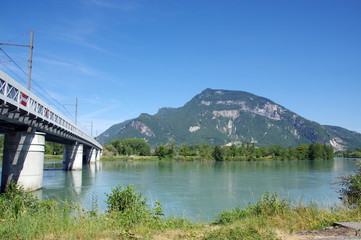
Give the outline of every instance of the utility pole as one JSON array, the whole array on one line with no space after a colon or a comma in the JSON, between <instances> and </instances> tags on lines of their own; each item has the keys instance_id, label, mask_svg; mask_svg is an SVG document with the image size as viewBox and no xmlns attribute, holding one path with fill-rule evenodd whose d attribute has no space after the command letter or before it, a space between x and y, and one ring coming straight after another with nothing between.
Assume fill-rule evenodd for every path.
<instances>
[{"instance_id":1,"label":"utility pole","mask_svg":"<svg viewBox=\"0 0 361 240\"><path fill-rule=\"evenodd\" d=\"M65 106L75 106L75 125L77 125L77 121L78 107L78 97L76 97L76 101L75 105L73 104L62 104Z\"/></svg>"},{"instance_id":2,"label":"utility pole","mask_svg":"<svg viewBox=\"0 0 361 240\"><path fill-rule=\"evenodd\" d=\"M93 122L91 122L91 137L93 137Z\"/></svg>"},{"instance_id":3,"label":"utility pole","mask_svg":"<svg viewBox=\"0 0 361 240\"><path fill-rule=\"evenodd\" d=\"M78 97L76 97L75 112L75 125L77 125L77 121L78 107Z\"/></svg>"},{"instance_id":4,"label":"utility pole","mask_svg":"<svg viewBox=\"0 0 361 240\"><path fill-rule=\"evenodd\" d=\"M21 47L29 47L29 51L28 68L28 76L27 87L30 92L31 82L31 76L32 64L33 48L34 34L34 30L30 30L30 45L11 44L7 43L0 43L0 45L14 46Z\"/></svg>"},{"instance_id":5,"label":"utility pole","mask_svg":"<svg viewBox=\"0 0 361 240\"><path fill-rule=\"evenodd\" d=\"M29 54L28 71L28 78L27 87L30 92L31 83L31 79L32 63L33 48L34 34L34 30L31 30L30 33L30 37Z\"/></svg>"}]
</instances>

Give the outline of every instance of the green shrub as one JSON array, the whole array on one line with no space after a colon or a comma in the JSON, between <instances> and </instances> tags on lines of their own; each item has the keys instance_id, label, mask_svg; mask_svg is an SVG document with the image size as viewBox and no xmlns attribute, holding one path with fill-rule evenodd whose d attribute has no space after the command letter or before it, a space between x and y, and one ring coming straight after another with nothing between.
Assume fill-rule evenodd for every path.
<instances>
[{"instance_id":1,"label":"green shrub","mask_svg":"<svg viewBox=\"0 0 361 240\"><path fill-rule=\"evenodd\" d=\"M341 200L348 206L354 207L357 206L361 206L361 164L357 163L358 167L360 168L356 170L354 174L351 174L347 176L339 178L341 179L341 180L339 184L341 185L341 189L339 192L341 195Z\"/></svg>"},{"instance_id":2,"label":"green shrub","mask_svg":"<svg viewBox=\"0 0 361 240\"><path fill-rule=\"evenodd\" d=\"M249 216L264 216L262 217L272 216L285 213L287 211L291 210L290 204L284 199L280 200L277 193L269 194L271 193L265 193L257 203L253 204L249 203L247 209L241 209L239 206L229 211L223 211L216 219L216 223L221 224L227 224L235 222L243 219Z\"/></svg>"},{"instance_id":3,"label":"green shrub","mask_svg":"<svg viewBox=\"0 0 361 240\"><path fill-rule=\"evenodd\" d=\"M20 186L13 182L11 182L7 187L5 193L0 195L0 218L4 219L7 218L17 218L24 213L33 213L41 211L45 211L52 207L56 203L53 201L41 201L29 192L24 192L24 189Z\"/></svg>"},{"instance_id":4,"label":"green shrub","mask_svg":"<svg viewBox=\"0 0 361 240\"><path fill-rule=\"evenodd\" d=\"M135 187L133 185L129 185L124 188L119 185L117 187L111 190L111 194L106 194L107 198L106 202L107 204L108 212L116 221L120 226L127 227L131 227L139 223L154 223L160 219L160 217L164 215L160 201L156 201L153 209L149 209L146 198L143 198L142 194L135 191Z\"/></svg>"},{"instance_id":5,"label":"green shrub","mask_svg":"<svg viewBox=\"0 0 361 240\"><path fill-rule=\"evenodd\" d=\"M142 194L135 191L135 187L133 185L129 185L123 189L123 187L119 185L118 186L111 190L111 194L106 193L107 199L106 201L108 210L110 212L114 212L123 213L129 210L136 212L137 211L143 211L147 209L146 199L143 199Z\"/></svg>"},{"instance_id":6,"label":"green shrub","mask_svg":"<svg viewBox=\"0 0 361 240\"><path fill-rule=\"evenodd\" d=\"M271 194L267 192L266 192L257 203L248 205L248 211L252 214L257 215L272 216L278 214L284 213L285 211L290 209L290 205L287 201L286 199L279 199L278 194L276 193Z\"/></svg>"},{"instance_id":7,"label":"green shrub","mask_svg":"<svg viewBox=\"0 0 361 240\"><path fill-rule=\"evenodd\" d=\"M247 212L245 209L241 209L239 206L229 211L224 211L217 217L216 218L216 223L223 224L227 224L232 223L236 221L238 221L242 219L246 216Z\"/></svg>"}]
</instances>

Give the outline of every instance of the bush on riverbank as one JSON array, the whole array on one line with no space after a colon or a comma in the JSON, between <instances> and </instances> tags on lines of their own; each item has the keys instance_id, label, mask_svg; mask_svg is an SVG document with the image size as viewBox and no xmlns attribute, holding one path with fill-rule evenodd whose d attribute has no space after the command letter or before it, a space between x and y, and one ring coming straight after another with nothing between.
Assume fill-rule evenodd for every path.
<instances>
[{"instance_id":1,"label":"bush on riverbank","mask_svg":"<svg viewBox=\"0 0 361 240\"><path fill-rule=\"evenodd\" d=\"M341 199L347 206L356 207L361 207L361 163L360 161L356 164L360 167L354 173L340 178L341 180L339 184L341 185L341 190L339 191L341 195Z\"/></svg>"}]
</instances>

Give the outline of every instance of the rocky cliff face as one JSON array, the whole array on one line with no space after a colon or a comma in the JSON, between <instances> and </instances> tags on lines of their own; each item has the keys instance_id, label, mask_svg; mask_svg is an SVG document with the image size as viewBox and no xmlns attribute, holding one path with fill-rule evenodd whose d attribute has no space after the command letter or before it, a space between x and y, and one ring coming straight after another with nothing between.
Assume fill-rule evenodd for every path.
<instances>
[{"instance_id":1,"label":"rocky cliff face","mask_svg":"<svg viewBox=\"0 0 361 240\"><path fill-rule=\"evenodd\" d=\"M145 138L151 145L164 144L172 141L178 144L195 144L203 142L224 145L234 142L254 143L258 145L281 145L286 147L318 142L332 146L336 150L343 150L361 146L361 134L349 131L338 127L324 126L304 118L278 104L268 99L245 92L237 91L218 90L206 89L180 108L161 108L157 114L153 115L143 114L137 118L113 126L98 137L101 142L105 143L117 138L121 139L130 137Z\"/></svg>"}]
</instances>

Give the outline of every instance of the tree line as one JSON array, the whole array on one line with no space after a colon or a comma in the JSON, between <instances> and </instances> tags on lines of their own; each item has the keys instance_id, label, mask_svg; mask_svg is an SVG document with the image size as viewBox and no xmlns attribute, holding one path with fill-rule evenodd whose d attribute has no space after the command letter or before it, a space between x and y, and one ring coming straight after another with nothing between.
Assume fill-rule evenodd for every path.
<instances>
[{"instance_id":1,"label":"tree line","mask_svg":"<svg viewBox=\"0 0 361 240\"><path fill-rule=\"evenodd\" d=\"M118 156L154 156L160 159L191 160L241 161L264 160L303 160L307 159L312 160L331 159L335 156L332 147L318 143L308 144L302 144L296 147L286 148L278 145L257 147L253 144L249 144L243 143L239 146L234 145L228 146L214 146L204 143L193 145L184 144L179 146L173 143L165 145L159 145L152 149L144 139L137 139L129 138L121 140L117 139L110 142L103 146L103 156L109 157ZM45 147L45 154L56 155L61 155L64 149L64 145L50 142L46 142ZM357 149L356 151L352 152L339 153L338 156L349 157L361 157L361 149ZM0 136L0 151L3 151L4 136Z\"/></svg>"},{"instance_id":2,"label":"tree line","mask_svg":"<svg viewBox=\"0 0 361 240\"><path fill-rule=\"evenodd\" d=\"M351 158L361 158L361 148L356 148L355 151L337 152L336 154L337 156Z\"/></svg>"},{"instance_id":3,"label":"tree line","mask_svg":"<svg viewBox=\"0 0 361 240\"><path fill-rule=\"evenodd\" d=\"M228 146L212 146L205 143L192 145L185 144L178 146L173 143L165 145L159 145L152 149L144 139L127 139L121 140L117 139L110 142L103 146L103 156L128 156L132 155L145 156L155 156L161 159L192 160L241 161L264 160L306 160L304 159L314 160L331 159L335 156L332 147L318 143L308 144L302 144L296 147L287 148L280 146L269 146L257 147L253 144L243 144L239 146L234 145Z\"/></svg>"}]
</instances>

